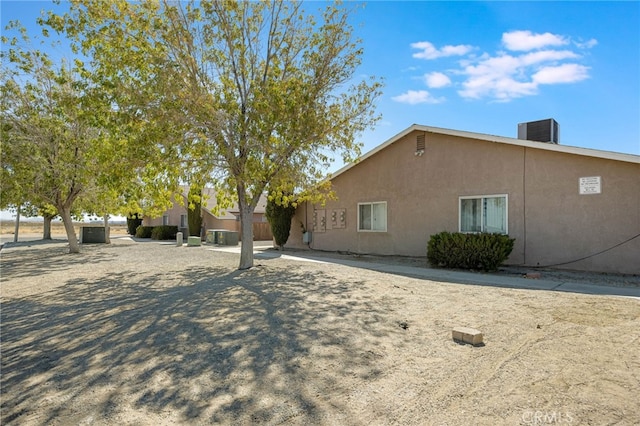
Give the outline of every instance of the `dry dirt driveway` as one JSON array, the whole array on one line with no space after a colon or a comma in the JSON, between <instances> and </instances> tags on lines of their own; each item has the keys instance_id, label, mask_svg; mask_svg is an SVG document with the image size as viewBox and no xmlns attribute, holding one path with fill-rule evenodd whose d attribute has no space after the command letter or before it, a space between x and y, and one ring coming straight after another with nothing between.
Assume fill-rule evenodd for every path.
<instances>
[{"instance_id":1,"label":"dry dirt driveway","mask_svg":"<svg viewBox=\"0 0 640 426\"><path fill-rule=\"evenodd\" d=\"M87 245L79 256L66 254L64 243L4 248L1 253L2 285L1 295L2 373L1 423L14 425L121 424L144 425L202 424L391 425L526 425L537 424L640 425L640 303L639 299L446 283L389 274L327 262L302 261L282 256L255 259L258 266L243 272L236 271L238 254L213 251L208 247L185 247L119 238L110 245ZM451 329L457 325L478 328L485 334L485 347L462 346L451 340Z\"/></svg>"}]
</instances>

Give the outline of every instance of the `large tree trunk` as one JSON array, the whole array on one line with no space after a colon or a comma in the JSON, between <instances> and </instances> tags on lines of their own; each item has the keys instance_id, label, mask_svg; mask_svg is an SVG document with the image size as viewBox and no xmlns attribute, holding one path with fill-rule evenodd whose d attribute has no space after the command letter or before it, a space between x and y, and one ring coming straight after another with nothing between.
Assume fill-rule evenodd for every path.
<instances>
[{"instance_id":1,"label":"large tree trunk","mask_svg":"<svg viewBox=\"0 0 640 426\"><path fill-rule=\"evenodd\" d=\"M44 221L43 226L43 240L50 240L52 239L51 234L51 223L54 216L55 215L50 215L45 213L43 216Z\"/></svg>"},{"instance_id":2,"label":"large tree trunk","mask_svg":"<svg viewBox=\"0 0 640 426\"><path fill-rule=\"evenodd\" d=\"M14 242L18 242L19 231L20 217L21 206L20 205L17 207L17 211L16 218L14 232Z\"/></svg>"},{"instance_id":3,"label":"large tree trunk","mask_svg":"<svg viewBox=\"0 0 640 426\"><path fill-rule=\"evenodd\" d=\"M109 216L106 212L103 217L105 230L105 243L110 244L110 230L108 221L109 217Z\"/></svg>"},{"instance_id":4,"label":"large tree trunk","mask_svg":"<svg viewBox=\"0 0 640 426\"><path fill-rule=\"evenodd\" d=\"M68 240L69 244L69 253L79 253L80 251L79 243L76 235L72 219L71 214L70 208L67 207L57 206L58 211L62 219L64 225Z\"/></svg>"},{"instance_id":5,"label":"large tree trunk","mask_svg":"<svg viewBox=\"0 0 640 426\"><path fill-rule=\"evenodd\" d=\"M241 252L239 269L241 270L253 267L253 217L254 207L247 205L246 201L240 201L239 203L241 218Z\"/></svg>"}]
</instances>

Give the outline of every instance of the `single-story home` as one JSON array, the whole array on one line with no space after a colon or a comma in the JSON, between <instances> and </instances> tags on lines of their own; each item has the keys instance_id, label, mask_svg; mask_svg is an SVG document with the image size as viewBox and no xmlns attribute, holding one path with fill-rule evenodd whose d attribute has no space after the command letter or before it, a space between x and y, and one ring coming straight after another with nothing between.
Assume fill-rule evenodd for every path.
<instances>
[{"instance_id":1,"label":"single-story home","mask_svg":"<svg viewBox=\"0 0 640 426\"><path fill-rule=\"evenodd\" d=\"M206 197L205 203L201 208L202 215L203 219L201 237L204 238L207 230L211 229L241 232L240 212L237 203L229 208L222 208L216 209L217 203L216 191L211 188L205 188L202 195ZM188 230L187 211L188 206L187 197L189 190L188 186L181 186L183 201L182 205L174 200L171 208L164 212L162 216L156 218L152 218L147 216L143 217L143 225L147 226L170 225L178 226L179 230L186 235ZM262 195L254 212L253 221L253 226L254 240L272 240L273 236L265 214L267 201L266 196Z\"/></svg>"},{"instance_id":2,"label":"single-story home","mask_svg":"<svg viewBox=\"0 0 640 426\"><path fill-rule=\"evenodd\" d=\"M444 231L457 232L500 232L515 238L514 248L506 264L632 274L640 274L640 156L557 144L558 126L554 119L519 124L519 139L418 125L413 125L335 173L330 180L338 200L328 200L325 205L300 204L292 221L291 235L286 246L363 254L425 256L427 243L431 235ZM536 132L539 123L552 129L542 137Z\"/></svg>"}]
</instances>

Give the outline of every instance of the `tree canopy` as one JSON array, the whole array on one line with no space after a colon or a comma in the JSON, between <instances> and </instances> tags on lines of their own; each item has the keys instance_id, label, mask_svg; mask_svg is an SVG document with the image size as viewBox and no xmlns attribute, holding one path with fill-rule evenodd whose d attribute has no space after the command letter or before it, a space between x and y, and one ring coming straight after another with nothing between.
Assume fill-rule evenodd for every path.
<instances>
[{"instance_id":1,"label":"tree canopy","mask_svg":"<svg viewBox=\"0 0 640 426\"><path fill-rule=\"evenodd\" d=\"M97 172L96 163L90 160L97 147L99 135L90 124L90 119L83 108L79 82L68 64L55 65L43 52L20 49L14 39L9 50L2 56L15 64L13 68L3 66L0 89L2 96L0 108L4 129L2 150L3 158L3 172L9 176L10 187L14 194L18 191L23 200L35 205L52 204L64 221L71 252L79 252L79 247L72 224L71 215L74 203L90 184Z\"/></svg>"},{"instance_id":2,"label":"tree canopy","mask_svg":"<svg viewBox=\"0 0 640 426\"><path fill-rule=\"evenodd\" d=\"M57 63L43 50L34 49L26 31L15 21L6 29L19 31L20 35L12 38L3 35L2 67L0 77L2 132L2 205L29 205L39 207L45 218L45 225L55 212L63 219L71 253L80 251L72 220L82 212L106 214L140 209L127 203L135 204L144 197L151 199L159 193L164 195L153 200L168 200L166 178L177 183L177 178L165 169L164 147L170 143L172 133L157 125L149 126L143 114L132 114L114 102L109 89L96 82L96 78L82 60L66 58ZM145 185L147 181L164 188L153 192L153 185Z\"/></svg>"},{"instance_id":3,"label":"tree canopy","mask_svg":"<svg viewBox=\"0 0 640 426\"><path fill-rule=\"evenodd\" d=\"M198 184L211 183L211 174L218 172L219 195L233 194L239 206L242 228L240 270L253 266L252 216L260 196L267 188L293 190L308 197L318 194L319 182L326 177L326 169L336 154L347 160L354 159L361 152L356 136L376 122L375 105L382 84L374 78L357 79L355 72L360 64L363 51L349 23L351 9L341 4L323 4L324 10L305 12L302 2L270 1L204 1L179 2L148 0L132 3L122 0L72 0L65 15L48 14L41 24L67 35L74 43L75 50L90 60L81 73L106 96L105 102L114 112L128 118L127 126L144 126L145 141L155 138L167 141L158 148L166 158L176 158L173 168L146 168L146 190L166 188L176 183L180 170L195 170Z\"/></svg>"}]
</instances>

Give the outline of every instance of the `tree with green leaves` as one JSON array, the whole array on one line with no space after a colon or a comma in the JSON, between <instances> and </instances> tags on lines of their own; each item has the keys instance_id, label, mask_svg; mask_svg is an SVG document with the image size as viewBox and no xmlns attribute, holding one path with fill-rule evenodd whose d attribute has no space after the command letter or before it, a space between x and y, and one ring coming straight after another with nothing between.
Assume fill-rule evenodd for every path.
<instances>
[{"instance_id":1,"label":"tree with green leaves","mask_svg":"<svg viewBox=\"0 0 640 426\"><path fill-rule=\"evenodd\" d=\"M203 195L202 187L196 186L190 186L187 197L187 219L189 236L201 236L202 223L203 221L201 207L202 209Z\"/></svg>"},{"instance_id":2,"label":"tree with green leaves","mask_svg":"<svg viewBox=\"0 0 640 426\"><path fill-rule=\"evenodd\" d=\"M126 109L115 103L110 91L94 83L95 78L81 60L64 60L56 64L46 53L32 48L26 31L15 21L6 29L20 31L20 37L3 36L3 42L7 47L2 53L0 113L3 127L2 160L3 181L2 198L9 194L14 203L46 207L45 222L55 212L61 216L66 230L70 252L75 253L80 249L72 220L82 212L99 213L105 217L110 212L132 208L124 198L140 200L142 193L156 204L166 205L169 198L168 182L177 184L177 177L169 172L162 174L163 166L167 161L165 143L173 133L161 125L147 126L148 118L138 110ZM146 182L153 182L157 189L147 187Z\"/></svg>"},{"instance_id":3,"label":"tree with green leaves","mask_svg":"<svg viewBox=\"0 0 640 426\"><path fill-rule=\"evenodd\" d=\"M171 2L167 0L130 3L123 0L72 0L66 16L48 15L47 24L75 40L77 48L92 59L92 68L103 86L118 88L117 103L123 107L129 105L157 124L170 123L183 131L186 142L201 142L192 154L224 173L219 183L219 198L233 193L240 210L242 243L239 270L253 266L253 213L267 186L282 183L312 195L317 183L326 177L326 169L336 154L348 161L358 156L361 148L355 137L377 121L374 104L382 86L375 78L357 79L356 74L363 52L349 22L350 8L341 4L324 4L325 9L311 13L304 11L302 2L272 1L211 1Z\"/></svg>"},{"instance_id":4,"label":"tree with green leaves","mask_svg":"<svg viewBox=\"0 0 640 426\"><path fill-rule=\"evenodd\" d=\"M282 203L283 193L275 193L268 196L266 209L265 213L270 225L271 230L274 238L274 241L280 250L284 250L284 246L288 240L290 233L292 219L295 214L296 207L294 202L286 203Z\"/></svg>"},{"instance_id":5,"label":"tree with green leaves","mask_svg":"<svg viewBox=\"0 0 640 426\"><path fill-rule=\"evenodd\" d=\"M15 42L8 51L3 53L3 60L8 60L14 65L13 69L4 68L2 74L0 112L3 122L10 125L6 137L7 143L3 145L3 158L6 154L13 183L21 186L25 199L34 204L48 203L53 205L63 220L69 243L70 253L80 252L71 216L74 203L81 194L95 172L90 157L96 143L97 137L95 130L89 125L82 107L76 77L65 63L56 68L48 57L39 51L20 50Z\"/></svg>"}]
</instances>

